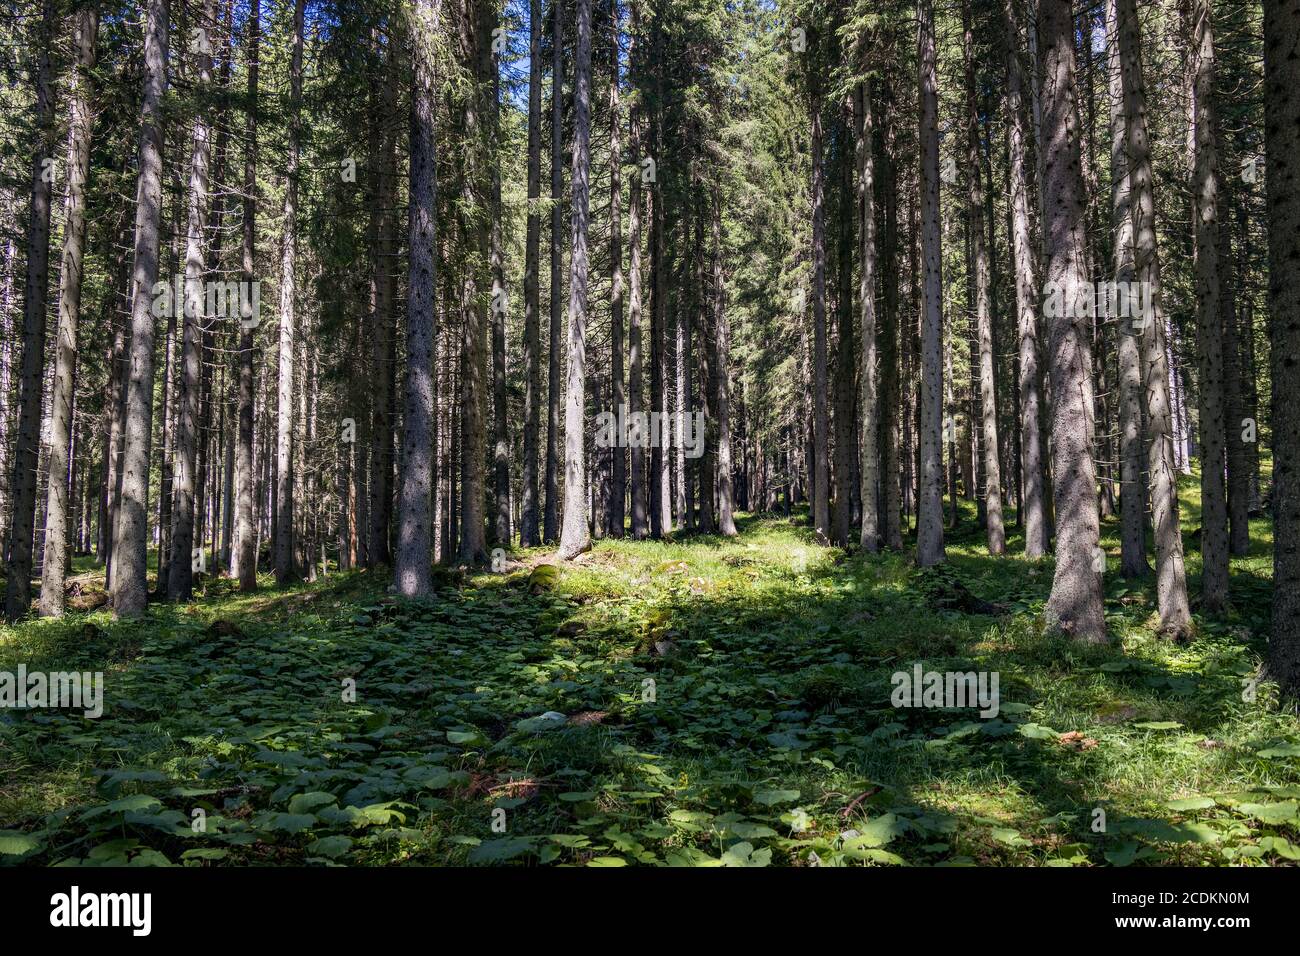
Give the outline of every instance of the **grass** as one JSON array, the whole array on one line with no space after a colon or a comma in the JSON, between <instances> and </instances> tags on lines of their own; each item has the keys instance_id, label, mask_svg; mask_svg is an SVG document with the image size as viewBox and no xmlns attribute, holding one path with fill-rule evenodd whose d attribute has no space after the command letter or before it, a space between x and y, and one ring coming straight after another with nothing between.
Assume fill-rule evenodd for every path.
<instances>
[{"instance_id":1,"label":"grass","mask_svg":"<svg viewBox=\"0 0 1300 956\"><path fill-rule=\"evenodd\" d=\"M1233 562L1233 612L1222 620L1199 620L1196 640L1176 645L1157 639L1150 584L1105 578L1112 647L1085 648L1044 635L1040 622L1053 568L1015 556L990 560L966 502L961 530L949 536L947 569L919 573L904 555L859 556L815 545L803 523L743 515L739 538L691 537L669 542L604 541L558 574L535 569L550 558L544 551L514 552L504 574L440 571L435 601L399 602L380 573L331 574L318 582L242 595L218 578L188 607L152 605L143 621L117 624L103 610L0 629L0 670L103 670L106 712L98 721L60 710L0 712L0 864L398 864L519 863L723 865L975 865L1288 864L1300 858L1300 723L1257 675L1269 625L1269 527L1257 524L1251 556ZM985 721L972 710L892 708L890 676L919 662L928 670L997 672L1001 713ZM963 587L1004 611L991 617L948 610L943 596ZM1184 527L1197 526L1195 488L1188 481ZM1103 546L1118 554L1118 528L1105 524ZM1187 549L1193 588L1200 558Z\"/></svg>"}]
</instances>

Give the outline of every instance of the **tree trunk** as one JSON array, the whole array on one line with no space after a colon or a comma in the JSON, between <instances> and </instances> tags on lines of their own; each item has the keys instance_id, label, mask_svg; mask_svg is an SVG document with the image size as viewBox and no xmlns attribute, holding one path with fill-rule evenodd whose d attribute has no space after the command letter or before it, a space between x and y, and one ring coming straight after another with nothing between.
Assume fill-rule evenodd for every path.
<instances>
[{"instance_id":1,"label":"tree trunk","mask_svg":"<svg viewBox=\"0 0 1300 956\"><path fill-rule=\"evenodd\" d=\"M411 109L408 321L406 330L407 364L403 418L402 458L398 487L397 516L397 545L394 569L394 585L403 597L425 597L432 591L431 568L432 559L433 419L435 414L434 351L437 321L435 307L436 273L436 203L435 110L433 85L435 33L442 0L418 0L408 33L414 48L414 83Z\"/></svg>"},{"instance_id":2,"label":"tree trunk","mask_svg":"<svg viewBox=\"0 0 1300 956\"><path fill-rule=\"evenodd\" d=\"M810 104L811 136L811 232L813 337L812 404L813 480L812 495L814 531L820 540L827 541L830 533L827 380L826 289L824 181L825 177L822 120L822 98L818 80L814 75Z\"/></svg>"},{"instance_id":3,"label":"tree trunk","mask_svg":"<svg viewBox=\"0 0 1300 956\"><path fill-rule=\"evenodd\" d=\"M551 165L550 292L550 311L548 377L548 419L545 476L545 493L543 539L546 543L557 542L559 532L559 474L561 321L563 211L561 204L563 193L563 67L564 61L563 0L551 0L553 28L552 42L553 52L551 114Z\"/></svg>"},{"instance_id":4,"label":"tree trunk","mask_svg":"<svg viewBox=\"0 0 1300 956\"><path fill-rule=\"evenodd\" d=\"M294 520L293 483L294 462L293 447L293 417L297 230L298 170L300 154L304 0L295 0L290 78L288 155L286 165L286 190L283 209L283 246L282 250L279 313L278 390L276 444L276 492L274 566L276 581L283 586L295 576L293 553Z\"/></svg>"},{"instance_id":5,"label":"tree trunk","mask_svg":"<svg viewBox=\"0 0 1300 956\"><path fill-rule=\"evenodd\" d=\"M523 344L525 381L521 519L520 524L520 546L525 548L540 545L538 485L539 410L540 396L540 209L540 124L542 69L540 49L542 11L540 0L529 0L529 75L527 183L528 199L525 253L526 257L524 285L525 311Z\"/></svg>"},{"instance_id":6,"label":"tree trunk","mask_svg":"<svg viewBox=\"0 0 1300 956\"><path fill-rule=\"evenodd\" d=\"M44 0L38 48L35 52L35 126L39 140L34 144L27 246L22 357L17 420L17 431L11 475L12 512L5 552L6 566L5 618L13 622L30 611L33 542L41 437L42 396L44 375L51 200L54 165L54 95L50 57L54 39L55 15L54 0Z\"/></svg>"},{"instance_id":7,"label":"tree trunk","mask_svg":"<svg viewBox=\"0 0 1300 956\"><path fill-rule=\"evenodd\" d=\"M145 73L139 151L131 311L131 334L121 477L121 499L114 550L113 603L117 618L134 618L143 614L147 601L147 509L154 373L154 332L153 295L158 276L159 233L162 199L162 171L163 101L167 84L168 11L166 0L149 0L144 39Z\"/></svg>"},{"instance_id":8,"label":"tree trunk","mask_svg":"<svg viewBox=\"0 0 1300 956\"><path fill-rule=\"evenodd\" d=\"M255 480L253 455L255 386L253 365L254 333L261 316L253 314L248 296L241 296L241 308L238 359L238 417L235 462L235 540L232 572L243 592L256 591L257 543L254 514ZM255 280L257 122L260 25L260 0L250 0L246 44L248 52L247 79L248 112L244 146L245 164L243 189L242 254L242 280L249 289Z\"/></svg>"},{"instance_id":9,"label":"tree trunk","mask_svg":"<svg viewBox=\"0 0 1300 956\"><path fill-rule=\"evenodd\" d=\"M1070 0L1041 0L1038 16L1038 45L1043 57L1043 123L1045 139L1044 232L1051 237L1045 278L1048 291L1058 289L1063 308L1049 308L1049 364L1053 396L1052 441L1055 453L1054 496L1057 512L1056 569L1046 611L1048 626L1081 641L1104 644L1107 639L1103 612L1102 579L1096 567L1099 537L1098 499L1092 448L1094 433L1089 311L1083 307L1089 289L1085 247L1086 195L1082 176L1073 21Z\"/></svg>"},{"instance_id":10,"label":"tree trunk","mask_svg":"<svg viewBox=\"0 0 1300 956\"><path fill-rule=\"evenodd\" d=\"M588 299L588 265L590 64L591 56L591 0L577 0L577 29L574 88L574 145L572 167L572 242L568 320L568 367L565 418L565 477L563 523L558 553L562 559L571 559L590 547L586 510L585 422L586 330Z\"/></svg>"},{"instance_id":11,"label":"tree trunk","mask_svg":"<svg viewBox=\"0 0 1300 956\"><path fill-rule=\"evenodd\" d=\"M876 224L874 196L873 127L871 100L864 83L858 83L855 99L857 126L856 148L857 176L857 201L860 224L859 239L859 296L861 351L861 396L860 466L862 514L860 544L865 551L876 552L880 546L880 522L877 491L879 476L878 364L875 289L876 245Z\"/></svg>"},{"instance_id":12,"label":"tree trunk","mask_svg":"<svg viewBox=\"0 0 1300 956\"><path fill-rule=\"evenodd\" d=\"M73 46L78 59L72 75L64 239L61 264L55 375L50 424L50 445L40 610L41 615L61 617L65 610L64 587L68 562L67 538L69 449L71 438L77 351L77 328L81 299L85 232L85 189L88 176L93 119L91 102L99 18L97 10L87 5L74 14Z\"/></svg>"},{"instance_id":13,"label":"tree trunk","mask_svg":"<svg viewBox=\"0 0 1300 956\"><path fill-rule=\"evenodd\" d=\"M192 596L193 574L192 554L195 548L195 472L199 438L200 382L203 360L203 326L206 322L204 291L209 202L209 169L211 134L206 93L211 84L212 60L208 36L215 28L215 1L204 0L200 15L194 90L196 98L190 169L188 219L187 223L182 346L175 432L171 524L171 559L167 565L166 597L173 602L189 601Z\"/></svg>"},{"instance_id":14,"label":"tree trunk","mask_svg":"<svg viewBox=\"0 0 1300 956\"><path fill-rule=\"evenodd\" d=\"M642 323L642 264L641 249L642 197L640 168L631 176L629 187L629 383L628 396L629 414L643 414ZM631 470L631 535L638 540L644 539L649 532L645 440L649 437L647 428L642 431L641 441L632 443L630 450ZM641 158L640 102L638 98L631 109L629 127L629 148L633 161L639 166ZM630 13L630 29L629 58L630 70L636 70L637 62L633 57L639 22L639 2L633 0Z\"/></svg>"},{"instance_id":15,"label":"tree trunk","mask_svg":"<svg viewBox=\"0 0 1300 956\"><path fill-rule=\"evenodd\" d=\"M396 136L393 129L396 110L397 54L390 46L375 81L378 89L374 120L376 128L372 141L378 152L374 159L377 181L372 191L375 207L372 212L371 316L373 337L371 343L372 379L370 434L370 457L367 560L370 566L385 566L391 563L392 486L394 453L393 442L393 420L396 373L396 325L393 304L393 271L396 225L393 209L396 203Z\"/></svg>"},{"instance_id":16,"label":"tree trunk","mask_svg":"<svg viewBox=\"0 0 1300 956\"><path fill-rule=\"evenodd\" d=\"M1143 430L1141 361L1138 337L1122 324L1118 336L1119 379L1118 384L1120 474L1121 480L1121 573L1126 579L1140 578L1148 573L1145 536L1146 490L1143 480ZM1134 281L1134 237L1131 210L1131 185L1126 150L1126 127L1123 103L1122 70L1119 54L1115 0L1106 0L1111 136L1111 196L1115 281L1123 285Z\"/></svg>"},{"instance_id":17,"label":"tree trunk","mask_svg":"<svg viewBox=\"0 0 1300 956\"><path fill-rule=\"evenodd\" d=\"M1269 671L1288 698L1300 697L1300 401L1300 299L1300 181L1297 177L1297 164L1300 160L1300 57L1300 4L1295 0L1264 0L1265 137L1269 255L1269 301L1271 318L1274 476L1273 495L1274 532L1273 627L1269 642Z\"/></svg>"},{"instance_id":18,"label":"tree trunk","mask_svg":"<svg viewBox=\"0 0 1300 956\"><path fill-rule=\"evenodd\" d=\"M492 97L488 139L492 174L491 195L492 220L491 225L492 316L491 338L493 421L494 444L493 453L493 540L498 546L509 547L511 542L510 479L510 441L509 437L506 371L506 322L508 310L502 230L500 110L500 73L495 55L490 55L485 65L490 68Z\"/></svg>"},{"instance_id":19,"label":"tree trunk","mask_svg":"<svg viewBox=\"0 0 1300 956\"><path fill-rule=\"evenodd\" d=\"M1194 72L1194 167L1193 198L1199 371L1201 484L1202 506L1201 548L1203 560L1202 583L1202 609L1209 614L1223 613L1228 600L1229 557L1224 406L1223 325L1220 307L1217 128L1214 82L1215 53L1212 9L1209 0L1197 0L1193 9L1191 54Z\"/></svg>"},{"instance_id":20,"label":"tree trunk","mask_svg":"<svg viewBox=\"0 0 1300 956\"><path fill-rule=\"evenodd\" d=\"M619 70L620 62L618 1L610 0L610 67L611 71L609 101L610 129L609 161L611 188L609 209L611 290L611 384L610 410L622 421L626 416L623 346L623 294L621 205L622 201L619 84ZM627 484L626 471L627 452L621 440L611 444L609 450L612 460L607 503L607 532L612 538L624 537Z\"/></svg>"},{"instance_id":21,"label":"tree trunk","mask_svg":"<svg viewBox=\"0 0 1300 956\"><path fill-rule=\"evenodd\" d=\"M1007 127L1010 188L1012 257L1015 276L1015 297L1017 314L1020 460L1022 489L1020 508L1025 537L1025 556L1031 560L1040 559L1048 552L1049 542L1044 500L1044 470L1039 358L1038 299L1035 262L1030 230L1030 206L1027 167L1027 118L1024 100L1025 75L1021 63L1021 39L1013 0L1007 0L1004 10L1007 35Z\"/></svg>"},{"instance_id":22,"label":"tree trunk","mask_svg":"<svg viewBox=\"0 0 1300 956\"><path fill-rule=\"evenodd\" d=\"M714 184L711 207L711 221L713 256L714 325L715 341L713 369L714 383L714 410L717 426L717 493L718 501L717 532L725 537L733 537L737 535L734 517L735 506L732 473L732 446L730 424L730 328L725 292L722 239L722 205L718 187Z\"/></svg>"},{"instance_id":23,"label":"tree trunk","mask_svg":"<svg viewBox=\"0 0 1300 956\"><path fill-rule=\"evenodd\" d=\"M1000 557L1005 551L1005 532L1003 520L999 438L998 433L990 269L990 256L984 220L985 207L979 114L977 99L974 42L969 0L964 0L963 6L968 144L968 224L975 285L979 369L978 376L981 421L980 442L983 458L984 508L989 554Z\"/></svg>"},{"instance_id":24,"label":"tree trunk","mask_svg":"<svg viewBox=\"0 0 1300 956\"><path fill-rule=\"evenodd\" d=\"M1174 455L1174 429L1170 403L1170 370L1166 350L1165 317L1161 303L1160 263L1155 228L1155 209L1152 168L1146 124L1146 113L1136 0L1117 0L1117 33L1122 72L1128 167L1130 180L1135 256L1135 276L1151 303L1150 314L1142 316L1141 346L1145 380L1145 399L1149 435L1148 470L1151 483L1157 558L1157 595L1162 631L1176 637L1187 633L1191 624L1187 595L1177 496L1177 466ZM1054 401L1070 401L1054 388ZM1063 464L1058 447L1057 466Z\"/></svg>"},{"instance_id":25,"label":"tree trunk","mask_svg":"<svg viewBox=\"0 0 1300 956\"><path fill-rule=\"evenodd\" d=\"M918 29L921 240L924 272L922 289L921 354L920 484L918 505L917 562L920 566L930 566L944 562L942 485L943 481L942 438L943 393L942 328L942 291L936 58L933 6L932 0L918 0Z\"/></svg>"}]
</instances>

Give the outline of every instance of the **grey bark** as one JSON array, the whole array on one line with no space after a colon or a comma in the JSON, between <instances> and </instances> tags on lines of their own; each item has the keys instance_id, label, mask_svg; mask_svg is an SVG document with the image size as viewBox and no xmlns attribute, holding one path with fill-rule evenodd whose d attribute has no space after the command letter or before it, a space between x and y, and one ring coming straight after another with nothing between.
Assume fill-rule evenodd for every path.
<instances>
[{"instance_id":1,"label":"grey bark","mask_svg":"<svg viewBox=\"0 0 1300 956\"><path fill-rule=\"evenodd\" d=\"M154 340L153 289L158 277L159 237L162 197L163 100L167 85L168 10L166 0L148 0L144 42L145 74L141 116L132 279L130 365L127 383L120 502L114 550L113 593L114 614L120 619L142 616L147 602L146 562L147 509L154 373Z\"/></svg>"},{"instance_id":2,"label":"grey bark","mask_svg":"<svg viewBox=\"0 0 1300 956\"><path fill-rule=\"evenodd\" d=\"M918 28L921 243L923 262L921 333L921 368L920 475L917 520L917 564L930 567L944 561L942 484L943 472L941 441L943 405L941 232L940 227L936 49L932 0L918 0Z\"/></svg>"},{"instance_id":3,"label":"grey bark","mask_svg":"<svg viewBox=\"0 0 1300 956\"><path fill-rule=\"evenodd\" d=\"M1288 698L1300 697L1300 401L1300 271L1300 55L1300 0L1264 0L1264 32L1266 184L1269 252L1274 458L1273 512L1274 528L1273 630L1269 642L1269 671Z\"/></svg>"},{"instance_id":4,"label":"grey bark","mask_svg":"<svg viewBox=\"0 0 1300 956\"><path fill-rule=\"evenodd\" d=\"M417 0L409 35L413 46L414 72L411 118L408 321L406 330L407 366L403 415L402 457L397 492L397 544L394 567L394 584L404 597L426 597L432 590L431 574L433 517L432 509L435 399L434 390L434 344L436 337L436 197L435 112L433 81L433 41L442 0Z\"/></svg>"},{"instance_id":5,"label":"grey bark","mask_svg":"<svg viewBox=\"0 0 1300 956\"><path fill-rule=\"evenodd\" d=\"M255 385L253 368L255 320L249 306L241 305L240 327L238 351L238 415L235 456L235 522L232 573L244 593L256 590L257 539L254 524L255 479L253 458ZM248 110L245 134L245 163L242 204L242 282L251 284L254 280L255 250L257 122L260 27L260 0L250 0L247 24L247 88Z\"/></svg>"},{"instance_id":6,"label":"grey bark","mask_svg":"<svg viewBox=\"0 0 1300 956\"><path fill-rule=\"evenodd\" d=\"M40 610L41 615L61 617L65 610L64 587L68 562L68 476L77 352L77 328L80 309L86 222L85 190L89 167L93 117L91 103L99 18L97 9L86 5L74 15L73 47L78 58L72 74L64 237L61 263L55 374L50 425L50 443Z\"/></svg>"},{"instance_id":7,"label":"grey bark","mask_svg":"<svg viewBox=\"0 0 1300 956\"><path fill-rule=\"evenodd\" d=\"M589 154L591 30L591 0L577 0L577 30L574 75L574 145L572 167L572 242L568 320L568 365L565 416L565 477L563 521L558 553L562 559L570 559L590 547L586 508L585 424L586 330L588 299L588 231L590 158Z\"/></svg>"},{"instance_id":8,"label":"grey bark","mask_svg":"<svg viewBox=\"0 0 1300 956\"><path fill-rule=\"evenodd\" d=\"M527 175L528 202L525 249L524 305L525 311L523 344L525 381L520 545L525 548L540 545L538 486L539 406L541 397L540 372L540 187L541 165L540 125L542 68L540 49L542 12L540 0L529 0L530 39L529 44L528 156Z\"/></svg>"},{"instance_id":9,"label":"grey bark","mask_svg":"<svg viewBox=\"0 0 1300 956\"><path fill-rule=\"evenodd\" d=\"M1025 72L1021 63L1021 38L1013 0L1007 0L1004 9L1007 37L1007 95L1006 99L1011 217L1011 233L1017 319L1020 459L1022 490L1020 503L1025 539L1025 556L1032 561L1042 558L1048 552L1049 542L1044 502L1044 467L1042 431L1041 382L1036 265L1030 230L1030 207L1027 162L1028 118L1024 100Z\"/></svg>"},{"instance_id":10,"label":"grey bark","mask_svg":"<svg viewBox=\"0 0 1300 956\"><path fill-rule=\"evenodd\" d=\"M203 280L205 275L209 198L209 164L211 149L211 130L204 95L212 81L212 58L206 32L198 46L194 89L197 99L192 136L184 288L183 327L176 425L171 520L171 559L167 565L167 597L172 601L188 601L192 597L196 483L195 474L199 426L200 381L203 358L202 327L206 320ZM203 0L199 30L212 31L215 25L215 1Z\"/></svg>"},{"instance_id":11,"label":"grey bark","mask_svg":"<svg viewBox=\"0 0 1300 956\"><path fill-rule=\"evenodd\" d=\"M1045 162L1043 229L1050 238L1045 279L1049 288L1060 290L1064 306L1050 311L1048 349L1053 396L1052 442L1055 456L1054 487L1057 520L1056 567L1046 613L1048 626L1083 642L1106 643L1101 574L1095 568L1099 546L1098 498L1092 448L1094 435L1090 321L1082 304L1087 294L1086 239L1086 196L1081 167L1081 141L1077 108L1075 45L1070 0L1041 0L1038 20L1039 46L1043 59L1043 119Z\"/></svg>"},{"instance_id":12,"label":"grey bark","mask_svg":"<svg viewBox=\"0 0 1300 956\"><path fill-rule=\"evenodd\" d=\"M5 617L12 622L30 611L33 543L40 452L42 397L45 360L46 314L54 140L53 123L55 105L50 58L54 36L55 10L53 0L45 0L35 60L35 125L38 136L33 153L24 294L22 352L15 447L9 476L12 510L5 551L6 562Z\"/></svg>"},{"instance_id":13,"label":"grey bark","mask_svg":"<svg viewBox=\"0 0 1300 956\"><path fill-rule=\"evenodd\" d=\"M276 449L276 496L274 550L274 568L277 584L284 585L295 576L293 542L295 532L293 490L294 457L293 420L296 280L298 173L301 145L301 117L303 37L305 0L295 0L290 76L289 118L289 139L286 173L287 182L283 210L284 229L280 277Z\"/></svg>"},{"instance_id":14,"label":"grey bark","mask_svg":"<svg viewBox=\"0 0 1300 956\"><path fill-rule=\"evenodd\" d=\"M870 99L864 83L858 83L855 97L857 128L856 144L857 182L857 201L860 224L859 237L859 292L861 367L860 407L861 417L860 444L860 490L862 513L860 543L864 551L877 552L880 546L880 518L878 505L879 455L877 323L875 298L876 226L874 195L873 119Z\"/></svg>"},{"instance_id":15,"label":"grey bark","mask_svg":"<svg viewBox=\"0 0 1300 956\"><path fill-rule=\"evenodd\" d=\"M1190 52L1194 73L1194 149L1193 200L1198 347L1202 517L1201 543L1202 559L1202 610L1213 615L1224 611L1228 600L1229 556L1224 405L1223 318L1220 309L1217 125L1214 86L1215 48L1213 14L1209 0L1197 0L1192 11L1192 40Z\"/></svg>"}]
</instances>

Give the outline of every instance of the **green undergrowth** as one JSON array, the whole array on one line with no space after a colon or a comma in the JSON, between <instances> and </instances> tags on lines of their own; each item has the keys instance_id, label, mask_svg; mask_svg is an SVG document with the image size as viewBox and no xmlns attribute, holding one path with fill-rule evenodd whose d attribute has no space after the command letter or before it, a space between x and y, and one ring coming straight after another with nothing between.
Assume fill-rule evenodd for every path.
<instances>
[{"instance_id":1,"label":"green undergrowth","mask_svg":"<svg viewBox=\"0 0 1300 956\"><path fill-rule=\"evenodd\" d=\"M576 562L552 571L545 551L513 552L503 573L440 571L436 598L419 604L396 600L384 574L353 572L246 596L215 579L192 606L152 605L143 621L117 624L102 610L0 630L0 669L104 671L105 705L100 720L61 710L0 710L0 865L442 864L715 865L1013 865L1292 864L1300 855L1300 725L1258 673L1266 645L1270 594L1266 525L1259 524L1255 553L1234 563L1233 612L1180 645L1157 639L1151 587L1117 577L1118 529L1106 524L1108 648L1081 647L1044 635L1040 622L1053 568L1023 561L1013 534L1007 558L990 559L968 510L943 568L919 573L904 554L855 555L815 545L804 523L742 515L739 538L684 537L672 542L603 541ZM919 664L927 671L997 672L1001 709L986 720L975 709L893 708L890 676ZM990 605L982 615L963 612L957 593ZM1188 547L1194 588L1199 565Z\"/></svg>"}]
</instances>

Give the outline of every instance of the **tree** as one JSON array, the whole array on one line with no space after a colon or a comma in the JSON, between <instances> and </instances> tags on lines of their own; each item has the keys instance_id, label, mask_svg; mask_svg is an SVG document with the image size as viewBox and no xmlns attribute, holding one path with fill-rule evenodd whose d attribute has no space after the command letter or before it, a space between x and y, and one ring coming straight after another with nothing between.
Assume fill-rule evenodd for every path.
<instances>
[{"instance_id":1,"label":"tree","mask_svg":"<svg viewBox=\"0 0 1300 956\"><path fill-rule=\"evenodd\" d=\"M198 440L201 366L204 361L201 324L205 321L204 283L206 262L209 196L209 167L211 147L211 126L205 94L212 80L212 61L209 33L215 26L215 1L204 0L196 36L197 74L195 78L195 103L190 166L183 311L184 317L175 446L171 540L174 558L167 565L167 597L179 603L192 598L195 515L195 473Z\"/></svg>"},{"instance_id":2,"label":"tree","mask_svg":"<svg viewBox=\"0 0 1300 956\"><path fill-rule=\"evenodd\" d=\"M398 539L394 569L394 585L404 597L423 597L431 593L434 382L434 343L436 335L436 179L433 39L440 15L442 0L417 0L409 33L413 48L414 70L411 135L408 317L406 333L407 369L403 415L402 457L398 489L397 520Z\"/></svg>"},{"instance_id":3,"label":"tree","mask_svg":"<svg viewBox=\"0 0 1300 956\"><path fill-rule=\"evenodd\" d=\"M1011 236L1017 322L1020 417L1019 423L1022 521L1024 528L1026 557L1036 561L1048 552L1049 542L1044 495L1043 445L1041 435L1041 373L1039 367L1039 341L1035 259L1030 232L1030 208L1027 153L1028 121L1024 99L1025 77L1021 61L1021 33L1017 19L1014 0L1005 0L1003 9L1007 40L1007 137L1011 217Z\"/></svg>"},{"instance_id":4,"label":"tree","mask_svg":"<svg viewBox=\"0 0 1300 956\"><path fill-rule=\"evenodd\" d=\"M1269 671L1287 697L1300 697L1300 402L1300 290L1300 61L1295 54L1300 45L1300 4L1295 0L1264 0L1264 34L1266 187L1271 334L1274 455L1273 513L1274 517L1274 565L1272 631L1269 642Z\"/></svg>"},{"instance_id":5,"label":"tree","mask_svg":"<svg viewBox=\"0 0 1300 956\"><path fill-rule=\"evenodd\" d=\"M283 586L293 578L295 573L293 556L294 516L293 486L294 456L293 418L296 287L298 168L300 157L304 0L295 0L290 77L288 157L286 167L286 187L283 209L284 231L282 242L279 311L278 386L276 441L276 497L274 551L274 568L277 583Z\"/></svg>"},{"instance_id":6,"label":"tree","mask_svg":"<svg viewBox=\"0 0 1300 956\"><path fill-rule=\"evenodd\" d=\"M529 0L529 32L528 166L527 171L528 205L525 250L524 302L525 316L523 341L525 381L520 545L525 548L540 545L538 486L539 409L540 397L540 209L540 144L542 65L541 54L541 0Z\"/></svg>"},{"instance_id":7,"label":"tree","mask_svg":"<svg viewBox=\"0 0 1300 956\"><path fill-rule=\"evenodd\" d=\"M55 108L50 55L54 32L54 0L44 0L34 75L36 141L32 167L23 314L23 341L16 445L12 465L12 514L5 551L6 561L5 617L12 621L28 613L31 603L31 571L40 443L41 411L44 370L51 199L53 172L53 117Z\"/></svg>"},{"instance_id":8,"label":"tree","mask_svg":"<svg viewBox=\"0 0 1300 956\"><path fill-rule=\"evenodd\" d=\"M65 581L68 564L68 477L77 353L77 329L81 303L85 234L86 187L89 171L93 117L91 103L99 21L98 11L89 5L74 13L73 44L77 59L72 78L64 238L61 263L54 387L50 426L50 447L40 609L41 615L61 617L65 608Z\"/></svg>"},{"instance_id":9,"label":"tree","mask_svg":"<svg viewBox=\"0 0 1300 956\"><path fill-rule=\"evenodd\" d=\"M148 0L144 46L145 77L141 111L131 301L129 371L126 392L123 465L121 471L121 503L114 548L113 605L117 618L134 618L144 613L147 600L146 563L147 509L153 393L154 332L153 293L158 276L159 234L162 200L162 146L163 98L167 88L168 9L166 0Z\"/></svg>"},{"instance_id":10,"label":"tree","mask_svg":"<svg viewBox=\"0 0 1300 956\"><path fill-rule=\"evenodd\" d=\"M1052 442L1055 455L1054 489L1057 517L1056 567L1046 613L1049 626L1084 642L1105 643L1106 639L1100 575L1095 565L1099 548L1098 500L1092 446L1094 434L1091 350L1085 303L1088 295L1085 239L1086 197L1082 173L1073 22L1070 0L1041 0L1038 12L1038 45L1043 57L1043 118L1045 161L1043 229L1053 239L1049 245L1045 276L1047 288L1059 292L1059 308L1047 305L1049 370L1053 397Z\"/></svg>"},{"instance_id":11,"label":"tree","mask_svg":"<svg viewBox=\"0 0 1300 956\"><path fill-rule=\"evenodd\" d=\"M1149 570L1146 557L1145 520L1147 496L1143 481L1142 371L1138 337L1123 330L1118 338L1118 377L1119 439L1121 485L1121 574L1128 579L1144 577ZM1115 279L1117 283L1130 284L1134 278L1134 237L1131 210L1131 186L1126 150L1126 128L1123 99L1122 66L1119 58L1115 0L1107 0L1106 9L1111 140L1111 200Z\"/></svg>"},{"instance_id":12,"label":"tree","mask_svg":"<svg viewBox=\"0 0 1300 956\"><path fill-rule=\"evenodd\" d=\"M590 547L586 510L586 473L584 447L585 428L586 340L588 297L588 252L590 103L591 21L591 0L577 0L577 29L574 74L574 143L572 167L572 246L570 270L570 296L568 314L568 365L565 416L565 478L563 522L558 552L562 559L570 559Z\"/></svg>"},{"instance_id":13,"label":"tree","mask_svg":"<svg viewBox=\"0 0 1300 956\"><path fill-rule=\"evenodd\" d=\"M550 258L548 392L548 418L545 475L545 496L543 530L543 540L547 543L556 542L559 531L559 446L560 426L561 296L563 213L561 202L563 194L563 107L564 45L563 18L564 0L551 0L553 62L551 104Z\"/></svg>"},{"instance_id":14,"label":"tree","mask_svg":"<svg viewBox=\"0 0 1300 956\"><path fill-rule=\"evenodd\" d=\"M1228 599L1229 557L1224 401L1223 323L1220 308L1217 123L1214 84L1215 59L1213 13L1209 0L1196 0L1192 13L1191 52L1194 75L1194 124L1193 195L1199 376L1202 517L1201 546L1203 560L1202 583L1202 608L1207 614L1223 613Z\"/></svg>"},{"instance_id":15,"label":"tree","mask_svg":"<svg viewBox=\"0 0 1300 956\"><path fill-rule=\"evenodd\" d=\"M1132 327L1139 332L1145 380L1145 404L1149 444L1148 458L1157 559L1157 594L1162 630L1172 637L1187 634L1191 624L1177 502L1177 480L1166 346L1165 314L1161 304L1160 261L1156 235L1153 177L1146 120L1146 105L1136 0L1116 0L1117 33L1124 99L1127 168L1130 180L1135 259L1134 275L1151 302L1151 311Z\"/></svg>"},{"instance_id":16,"label":"tree","mask_svg":"<svg viewBox=\"0 0 1300 956\"><path fill-rule=\"evenodd\" d=\"M923 567L944 562L942 487L943 471L941 440L943 387L942 342L942 291L937 98L937 74L932 0L918 0L918 35L921 241L923 265L921 337L921 361L920 481L918 507L917 563Z\"/></svg>"},{"instance_id":17,"label":"tree","mask_svg":"<svg viewBox=\"0 0 1300 956\"><path fill-rule=\"evenodd\" d=\"M990 258L984 219L985 196L981 173L982 169L980 123L977 99L974 39L970 0L964 0L962 7L963 23L963 46L966 86L968 204L967 215L971 261L974 270L979 366L978 381L981 415L981 442L988 548L991 555L1000 557L1005 551L1005 531L1003 521L1000 464L1001 449L998 432L990 268Z\"/></svg>"},{"instance_id":18,"label":"tree","mask_svg":"<svg viewBox=\"0 0 1300 956\"><path fill-rule=\"evenodd\" d=\"M251 298L241 300L240 330L238 351L237 422L235 456L235 541L232 559L232 575L238 579L241 592L256 591L257 540L254 525L255 478L254 473L254 333L260 317L253 315ZM260 28L260 0L250 0L247 24L247 114L245 137L245 165L243 185L242 254L242 280L248 288L254 282L257 192L256 162Z\"/></svg>"},{"instance_id":19,"label":"tree","mask_svg":"<svg viewBox=\"0 0 1300 956\"><path fill-rule=\"evenodd\" d=\"M878 367L875 288L876 248L876 219L874 203L873 122L870 97L864 83L858 83L855 94L857 185L857 204L860 221L859 242L859 295L861 350L861 410L860 457L862 517L860 543L864 551L877 552L880 546L880 523L877 490L879 480Z\"/></svg>"}]
</instances>

